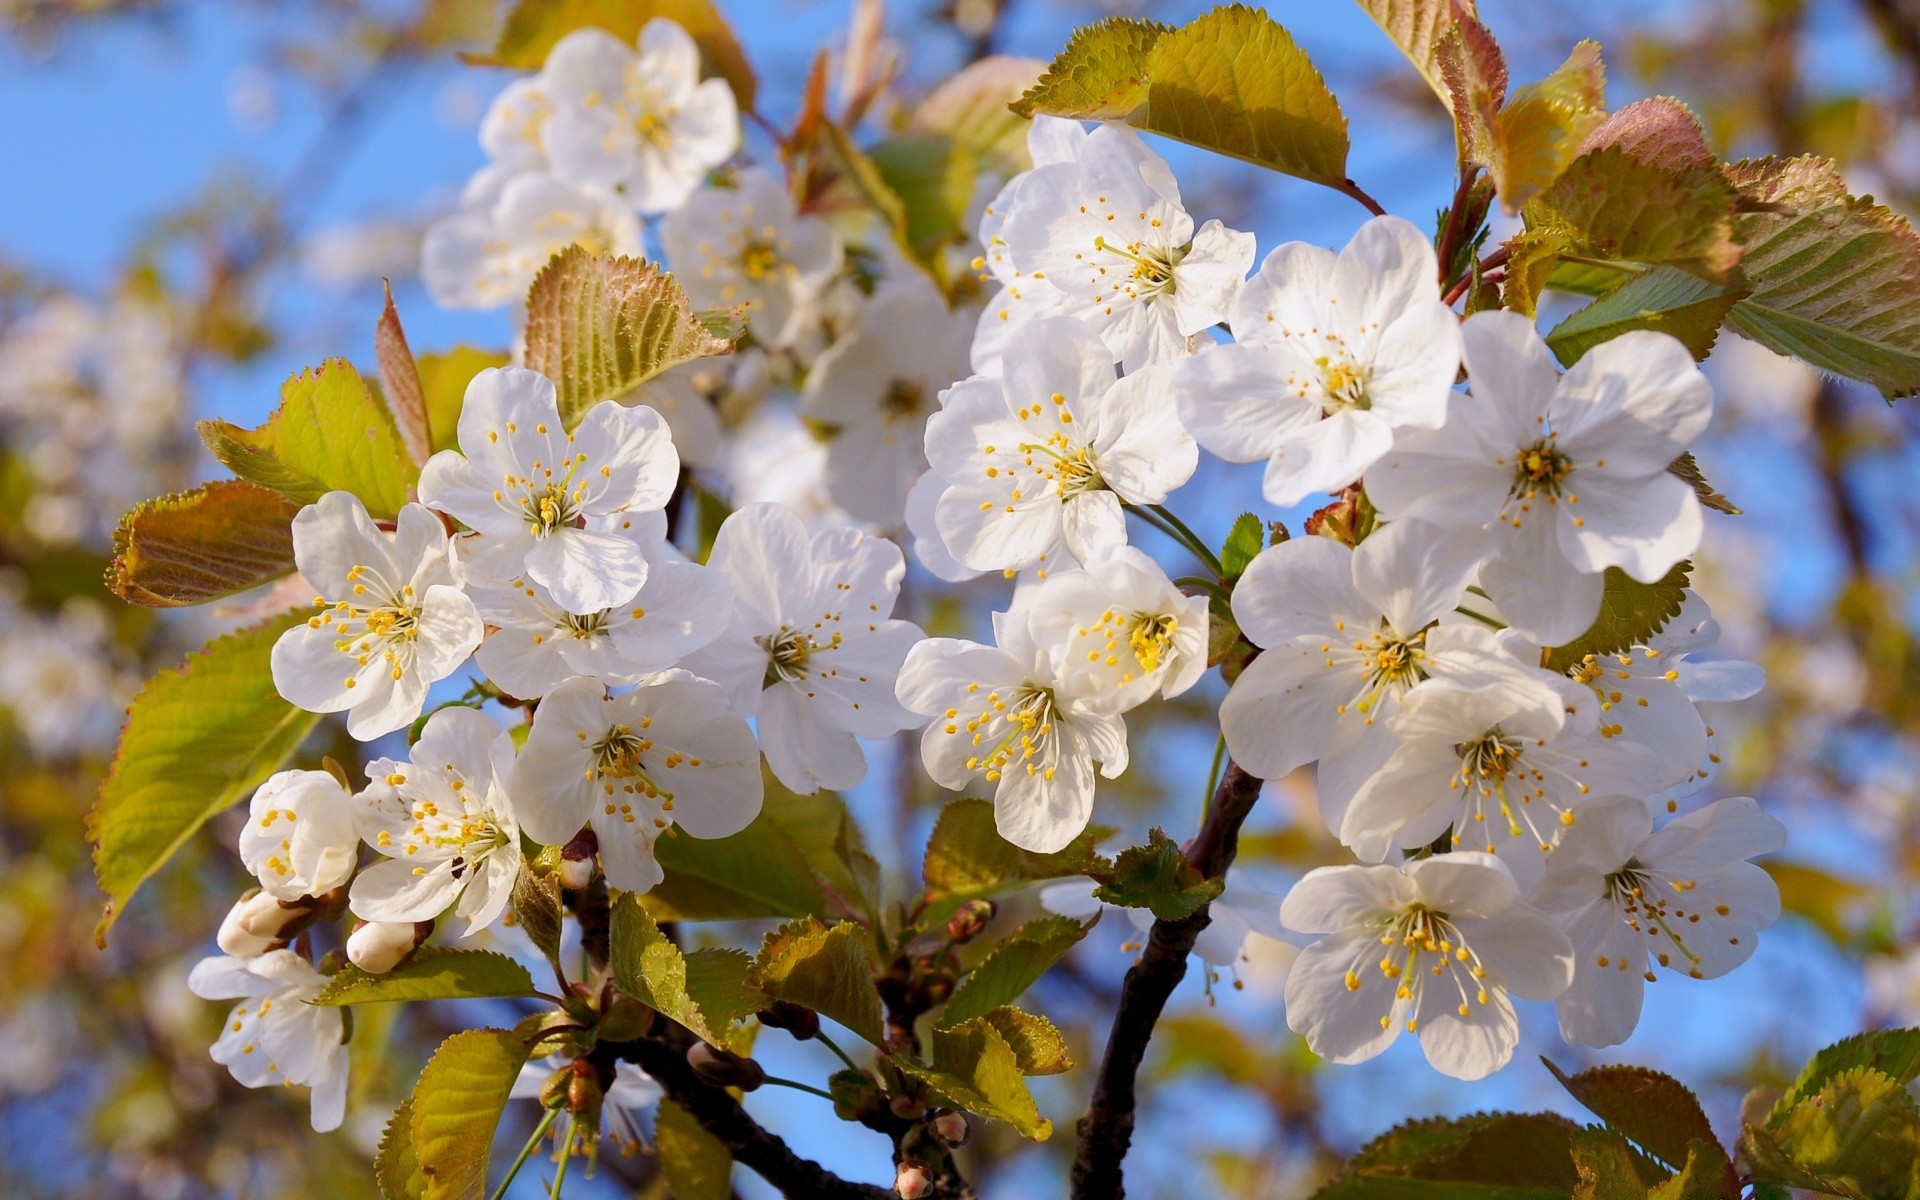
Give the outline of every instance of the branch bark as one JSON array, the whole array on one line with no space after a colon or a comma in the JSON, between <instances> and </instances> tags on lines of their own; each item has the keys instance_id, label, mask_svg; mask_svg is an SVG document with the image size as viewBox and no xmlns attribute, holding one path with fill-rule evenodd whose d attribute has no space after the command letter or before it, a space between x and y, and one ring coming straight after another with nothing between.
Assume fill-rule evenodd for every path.
<instances>
[{"instance_id":1,"label":"branch bark","mask_svg":"<svg viewBox=\"0 0 1920 1200\"><path fill-rule=\"evenodd\" d=\"M1077 1124L1079 1140L1071 1176L1072 1200L1120 1200L1124 1195L1123 1162L1129 1149L1136 1117L1138 1072L1155 1027L1171 994L1184 978L1195 941L1210 923L1210 906L1204 906L1182 921L1155 920L1141 958L1128 971L1088 1111ZM1208 878L1223 877L1236 856L1240 829L1257 798L1263 783L1230 760L1212 801L1206 822L1187 850L1188 861Z\"/></svg>"}]
</instances>

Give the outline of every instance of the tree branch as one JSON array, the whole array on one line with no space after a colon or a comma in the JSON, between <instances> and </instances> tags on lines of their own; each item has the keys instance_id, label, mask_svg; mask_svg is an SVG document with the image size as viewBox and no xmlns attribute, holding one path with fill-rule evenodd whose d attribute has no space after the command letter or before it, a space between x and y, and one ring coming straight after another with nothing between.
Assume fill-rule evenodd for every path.
<instances>
[{"instance_id":1,"label":"tree branch","mask_svg":"<svg viewBox=\"0 0 1920 1200\"><path fill-rule=\"evenodd\" d=\"M1186 975L1188 958L1198 936L1210 924L1210 904L1181 921L1155 920L1141 958L1128 971L1089 1108L1078 1124L1079 1140L1071 1178L1073 1200L1120 1200L1124 1195L1123 1166L1135 1124L1137 1075L1155 1026L1171 994ZM1188 861L1207 878L1223 877L1236 856L1239 830L1259 795L1262 783L1229 760L1204 825L1187 850Z\"/></svg>"}]
</instances>

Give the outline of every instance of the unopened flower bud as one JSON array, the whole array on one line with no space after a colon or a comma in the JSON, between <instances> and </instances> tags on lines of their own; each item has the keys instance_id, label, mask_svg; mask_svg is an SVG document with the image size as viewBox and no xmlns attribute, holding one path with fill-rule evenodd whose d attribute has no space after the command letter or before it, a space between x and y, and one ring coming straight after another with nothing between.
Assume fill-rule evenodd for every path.
<instances>
[{"instance_id":1,"label":"unopened flower bud","mask_svg":"<svg viewBox=\"0 0 1920 1200\"><path fill-rule=\"evenodd\" d=\"M696 1044L687 1051L687 1060L694 1073L708 1083L748 1091L756 1090L765 1081L765 1074L761 1067L752 1060L702 1042Z\"/></svg>"},{"instance_id":2,"label":"unopened flower bud","mask_svg":"<svg viewBox=\"0 0 1920 1200\"><path fill-rule=\"evenodd\" d=\"M926 1107L923 1101L913 1097L900 1095L892 1097L889 1102L889 1110L897 1117L908 1120L914 1120L924 1115Z\"/></svg>"},{"instance_id":3,"label":"unopened flower bud","mask_svg":"<svg viewBox=\"0 0 1920 1200\"><path fill-rule=\"evenodd\" d=\"M796 1040L810 1040L818 1035L820 1028L819 1016L814 1011L789 1001L777 1000L757 1015L762 1025L787 1030Z\"/></svg>"},{"instance_id":4,"label":"unopened flower bud","mask_svg":"<svg viewBox=\"0 0 1920 1200\"><path fill-rule=\"evenodd\" d=\"M991 900L975 899L966 902L957 909L947 923L948 938L956 944L964 944L978 937L995 914L996 906Z\"/></svg>"},{"instance_id":5,"label":"unopened flower bud","mask_svg":"<svg viewBox=\"0 0 1920 1200\"><path fill-rule=\"evenodd\" d=\"M931 1176L925 1168L917 1164L905 1163L899 1165L895 1183L895 1193L904 1200L917 1200L930 1194L933 1184Z\"/></svg>"},{"instance_id":6,"label":"unopened flower bud","mask_svg":"<svg viewBox=\"0 0 1920 1200\"><path fill-rule=\"evenodd\" d=\"M934 1137L942 1144L951 1149L961 1146L967 1141L970 1131L970 1126L964 1114L952 1111L947 1111L936 1114L928 1120L928 1125Z\"/></svg>"},{"instance_id":7,"label":"unopened flower bud","mask_svg":"<svg viewBox=\"0 0 1920 1200\"><path fill-rule=\"evenodd\" d=\"M591 828L585 828L561 849L559 873L562 886L570 890L584 889L592 882L595 872L595 860L599 847L597 835Z\"/></svg>"},{"instance_id":8,"label":"unopened flower bud","mask_svg":"<svg viewBox=\"0 0 1920 1200\"><path fill-rule=\"evenodd\" d=\"M431 933L434 925L430 922L364 922L349 936L346 947L348 958L353 964L369 974L384 974L403 963Z\"/></svg>"},{"instance_id":9,"label":"unopened flower bud","mask_svg":"<svg viewBox=\"0 0 1920 1200\"><path fill-rule=\"evenodd\" d=\"M566 1110L597 1127L604 1098L604 1088L592 1063L585 1059L577 1059L570 1065Z\"/></svg>"},{"instance_id":10,"label":"unopened flower bud","mask_svg":"<svg viewBox=\"0 0 1920 1200\"><path fill-rule=\"evenodd\" d=\"M250 958L285 947L309 921L313 912L310 898L284 903L263 890L257 890L238 900L223 920L216 939L220 950L237 958Z\"/></svg>"}]
</instances>

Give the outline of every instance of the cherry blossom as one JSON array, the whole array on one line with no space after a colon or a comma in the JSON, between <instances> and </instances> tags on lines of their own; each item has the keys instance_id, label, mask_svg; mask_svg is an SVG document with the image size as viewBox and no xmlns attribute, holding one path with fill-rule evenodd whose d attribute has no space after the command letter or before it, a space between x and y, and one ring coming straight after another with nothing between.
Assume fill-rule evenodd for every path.
<instances>
[{"instance_id":1,"label":"cherry blossom","mask_svg":"<svg viewBox=\"0 0 1920 1200\"><path fill-rule=\"evenodd\" d=\"M239 856L267 893L283 901L323 894L349 881L356 865L359 837L354 827L352 796L328 771L292 770L272 774L253 794L239 841Z\"/></svg>"},{"instance_id":2,"label":"cherry blossom","mask_svg":"<svg viewBox=\"0 0 1920 1200\"><path fill-rule=\"evenodd\" d=\"M797 214L792 198L778 180L756 168L740 171L732 188L706 187L663 219L659 235L670 267L696 308L747 307L749 328L759 343L776 347L786 345L802 332L810 316L808 310L841 263L841 248L830 226L818 218Z\"/></svg>"},{"instance_id":3,"label":"cherry blossom","mask_svg":"<svg viewBox=\"0 0 1920 1200\"><path fill-rule=\"evenodd\" d=\"M475 175L462 193L458 210L429 228L422 244L421 275L433 300L442 307L454 309L488 309L523 300L535 276L557 252L577 243L596 254L639 255L642 235L636 218L613 194L601 190L574 186L545 171L522 171L496 164Z\"/></svg>"},{"instance_id":4,"label":"cherry blossom","mask_svg":"<svg viewBox=\"0 0 1920 1200\"><path fill-rule=\"evenodd\" d=\"M344 1118L349 1061L342 1008L309 1004L329 982L304 959L289 950L277 950L251 958L213 957L198 962L189 975L188 988L201 999L246 1001L233 1009L210 1053L214 1061L228 1067L236 1081L249 1088L296 1084L311 1088L311 1123L316 1132L338 1129Z\"/></svg>"},{"instance_id":5,"label":"cherry blossom","mask_svg":"<svg viewBox=\"0 0 1920 1200\"><path fill-rule=\"evenodd\" d=\"M1090 711L1122 713L1158 694L1170 698L1190 689L1206 669L1209 621L1206 596L1183 595L1153 559L1133 547L1120 547L1080 569L1051 574L1033 593L1028 611L1034 638L1058 654L1063 684Z\"/></svg>"}]
</instances>

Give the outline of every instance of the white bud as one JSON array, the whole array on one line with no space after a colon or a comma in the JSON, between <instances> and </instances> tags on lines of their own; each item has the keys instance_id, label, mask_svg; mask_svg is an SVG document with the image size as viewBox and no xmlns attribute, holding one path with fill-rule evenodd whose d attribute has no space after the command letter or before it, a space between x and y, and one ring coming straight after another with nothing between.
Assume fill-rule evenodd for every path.
<instances>
[{"instance_id":1,"label":"white bud","mask_svg":"<svg viewBox=\"0 0 1920 1200\"><path fill-rule=\"evenodd\" d=\"M256 891L235 903L223 920L216 939L220 949L228 955L249 959L285 945L287 928L310 915L310 906L301 903L290 908L266 891Z\"/></svg>"},{"instance_id":2,"label":"white bud","mask_svg":"<svg viewBox=\"0 0 1920 1200\"><path fill-rule=\"evenodd\" d=\"M902 1200L917 1200L928 1195L932 1188L932 1179L924 1167L910 1163L904 1163L899 1166L895 1184L895 1191Z\"/></svg>"},{"instance_id":3,"label":"white bud","mask_svg":"<svg viewBox=\"0 0 1920 1200\"><path fill-rule=\"evenodd\" d=\"M591 883L596 871L595 859L590 856L585 858L575 859L563 857L560 863L559 874L562 886L570 890L579 890L588 887Z\"/></svg>"},{"instance_id":4,"label":"white bud","mask_svg":"<svg viewBox=\"0 0 1920 1200\"><path fill-rule=\"evenodd\" d=\"M393 969L408 957L423 939L415 922L367 922L360 925L348 938L346 949L350 962L369 974L383 974Z\"/></svg>"},{"instance_id":5,"label":"white bud","mask_svg":"<svg viewBox=\"0 0 1920 1200\"><path fill-rule=\"evenodd\" d=\"M950 1148L959 1147L967 1141L969 1134L969 1124L964 1114L957 1112L946 1112L933 1117L929 1123L933 1134L940 1142Z\"/></svg>"}]
</instances>

